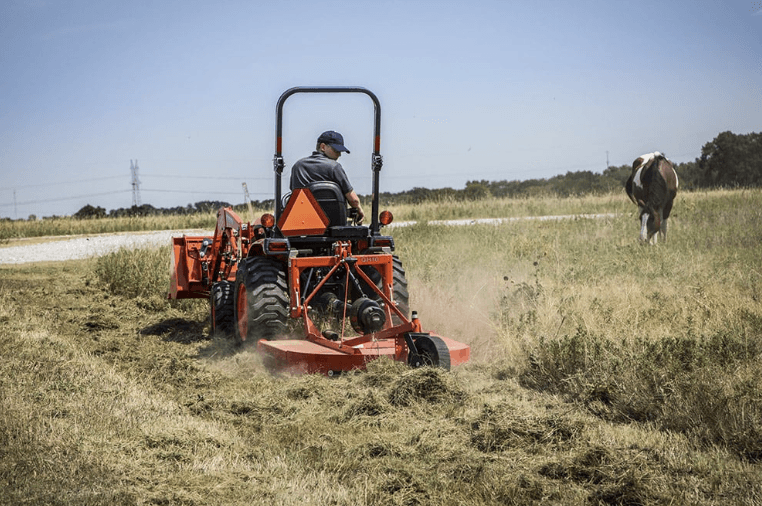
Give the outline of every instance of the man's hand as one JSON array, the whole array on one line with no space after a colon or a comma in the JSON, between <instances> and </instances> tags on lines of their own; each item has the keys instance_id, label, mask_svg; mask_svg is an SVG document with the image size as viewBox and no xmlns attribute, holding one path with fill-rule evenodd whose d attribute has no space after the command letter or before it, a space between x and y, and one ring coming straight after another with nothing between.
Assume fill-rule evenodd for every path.
<instances>
[{"instance_id":1,"label":"man's hand","mask_svg":"<svg viewBox=\"0 0 762 506\"><path fill-rule=\"evenodd\" d=\"M363 210L359 199L355 191L353 190L345 194L348 204L352 207L357 210L357 216L354 221L358 224L362 224L365 214Z\"/></svg>"}]
</instances>

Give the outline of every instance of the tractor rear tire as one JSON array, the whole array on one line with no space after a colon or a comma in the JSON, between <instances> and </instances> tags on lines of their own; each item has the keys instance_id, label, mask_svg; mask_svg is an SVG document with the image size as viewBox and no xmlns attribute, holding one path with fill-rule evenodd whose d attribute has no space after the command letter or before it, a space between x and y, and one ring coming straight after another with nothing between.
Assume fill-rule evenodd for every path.
<instances>
[{"instance_id":1,"label":"tractor rear tire","mask_svg":"<svg viewBox=\"0 0 762 506\"><path fill-rule=\"evenodd\" d=\"M210 312L211 336L218 335L224 337L229 337L233 335L235 323L234 316L234 283L226 280L213 283L209 298L210 306Z\"/></svg>"},{"instance_id":2,"label":"tractor rear tire","mask_svg":"<svg viewBox=\"0 0 762 506\"><path fill-rule=\"evenodd\" d=\"M451 366L449 350L447 346L442 339L436 336L422 335L415 339L414 343L418 353L417 357L414 355L410 355L408 360L411 367L417 367L428 366L441 368L449 371Z\"/></svg>"},{"instance_id":3,"label":"tractor rear tire","mask_svg":"<svg viewBox=\"0 0 762 506\"><path fill-rule=\"evenodd\" d=\"M261 339L270 340L288 332L289 306L289 299L286 275L283 264L275 260L264 257L254 257L242 261L239 265L237 273L234 292L235 338L238 343L255 342Z\"/></svg>"},{"instance_id":4,"label":"tractor rear tire","mask_svg":"<svg viewBox=\"0 0 762 506\"><path fill-rule=\"evenodd\" d=\"M393 288L394 300L398 308L406 318L409 318L409 297L408 286L406 278L406 274L401 261L396 255L393 255ZM395 325L401 323L396 315L393 315L393 321Z\"/></svg>"}]
</instances>

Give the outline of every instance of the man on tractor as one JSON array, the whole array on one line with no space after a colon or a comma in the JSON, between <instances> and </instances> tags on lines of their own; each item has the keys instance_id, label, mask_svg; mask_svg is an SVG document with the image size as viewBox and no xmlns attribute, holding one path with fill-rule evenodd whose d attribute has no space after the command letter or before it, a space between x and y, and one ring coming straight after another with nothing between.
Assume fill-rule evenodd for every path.
<instances>
[{"instance_id":1,"label":"man on tractor","mask_svg":"<svg viewBox=\"0 0 762 506\"><path fill-rule=\"evenodd\" d=\"M361 224L365 216L360 201L349 180L341 164L337 161L343 152L351 153L344 145L344 139L340 133L333 131L325 131L318 137L315 150L311 156L300 159L293 166L291 172L290 187L292 191L298 188L308 188L311 183L326 181L337 183L348 204L357 211L356 222Z\"/></svg>"}]
</instances>

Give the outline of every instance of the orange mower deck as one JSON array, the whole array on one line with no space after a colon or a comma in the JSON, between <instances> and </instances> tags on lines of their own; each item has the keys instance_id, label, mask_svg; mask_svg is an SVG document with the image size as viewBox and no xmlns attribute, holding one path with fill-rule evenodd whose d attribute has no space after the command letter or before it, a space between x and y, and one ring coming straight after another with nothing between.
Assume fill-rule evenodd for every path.
<instances>
[{"instance_id":1,"label":"orange mower deck","mask_svg":"<svg viewBox=\"0 0 762 506\"><path fill-rule=\"evenodd\" d=\"M395 360L400 360L398 346L395 339L386 339L360 344L352 347L353 352L343 352L317 343L309 340L260 340L257 344L257 350L270 359L270 363L275 369L287 371L293 373L316 373L330 375L344 371L363 369L369 361L382 357L386 357ZM442 340L449 350L450 362L452 366L463 364L470 359L470 349L468 345L448 338L431 334Z\"/></svg>"}]
</instances>

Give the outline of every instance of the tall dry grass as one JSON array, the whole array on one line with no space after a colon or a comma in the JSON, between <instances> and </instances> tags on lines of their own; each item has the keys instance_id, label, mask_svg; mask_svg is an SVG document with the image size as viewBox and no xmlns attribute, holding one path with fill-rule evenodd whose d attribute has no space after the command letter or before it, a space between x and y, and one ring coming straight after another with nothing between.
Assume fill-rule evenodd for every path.
<instances>
[{"instance_id":1,"label":"tall dry grass","mask_svg":"<svg viewBox=\"0 0 762 506\"><path fill-rule=\"evenodd\" d=\"M508 218L534 216L552 216L578 214L590 214L628 212L628 203L624 201L618 193L596 196L590 195L566 198L551 196L516 198L496 198L492 197L473 201L444 198L419 204L387 206L393 211L396 221L427 221L484 218Z\"/></svg>"},{"instance_id":2,"label":"tall dry grass","mask_svg":"<svg viewBox=\"0 0 762 506\"><path fill-rule=\"evenodd\" d=\"M762 353L762 247L762 192L749 190L683 194L676 201L668 243L650 247L638 244L634 208L615 218L453 227L418 226L393 231L411 276L411 309L418 309L425 321L441 327L442 333L469 337L476 360L501 360L527 387L558 393L587 406L590 411L613 421L647 421L665 429L693 435L703 443L732 447L747 459L762 459L762 404L757 394L762 386L758 366Z\"/></svg>"}]
</instances>

